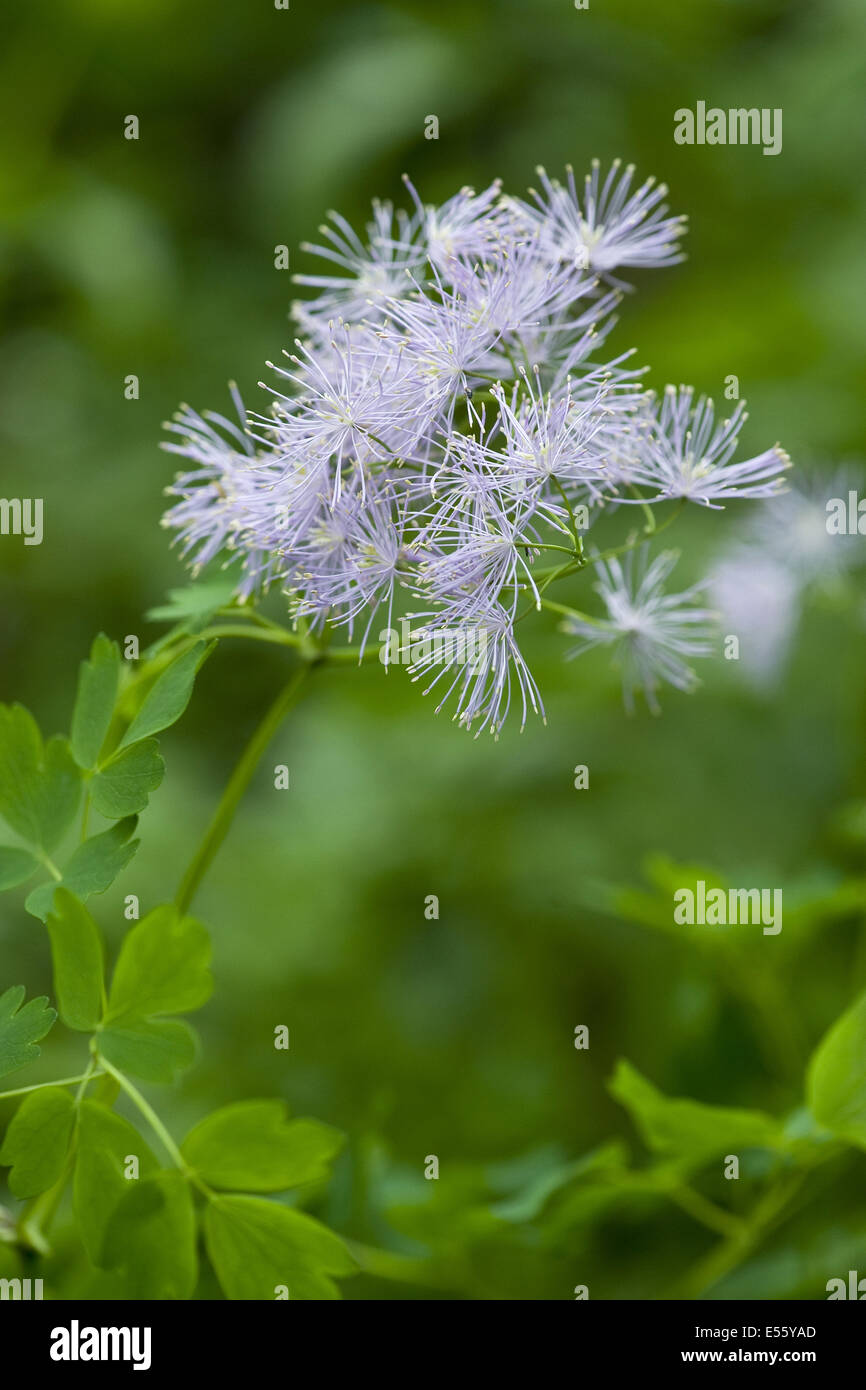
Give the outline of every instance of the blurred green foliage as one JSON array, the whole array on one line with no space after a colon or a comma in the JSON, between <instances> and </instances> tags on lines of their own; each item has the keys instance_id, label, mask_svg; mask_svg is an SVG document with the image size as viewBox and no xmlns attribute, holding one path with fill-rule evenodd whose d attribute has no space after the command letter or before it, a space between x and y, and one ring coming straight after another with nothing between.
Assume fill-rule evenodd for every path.
<instances>
[{"instance_id":1,"label":"blurred green foliage","mask_svg":"<svg viewBox=\"0 0 866 1390\"><path fill-rule=\"evenodd\" d=\"M663 1296L714 1243L689 1214L636 1183L627 1202L607 1200L636 1135L606 1084L621 1056L667 1094L784 1116L802 1104L802 1070L813 1046L865 985L866 753L863 632L846 612L827 604L808 613L781 689L758 698L719 662L695 698L668 693L663 718L625 720L614 678L600 658L562 665L562 636L537 630L529 654L547 702L548 724L476 743L440 719L400 671L331 672L281 732L196 905L213 934L216 994L201 1017L202 1059L159 1109L177 1135L216 1105L273 1094L348 1134L334 1179L315 1209L346 1237L420 1263L417 1283L395 1279L386 1259L343 1287L347 1297L569 1298L579 1282L600 1298ZM0 49L0 438L3 496L44 496L46 536L41 548L0 540L0 698L27 702L46 731L69 726L74 674L96 631L154 639L161 629L141 618L183 574L158 525L172 462L157 451L161 423L181 399L222 409L231 377L253 403L262 363L289 343L290 275L274 269L274 245L290 246L293 271L307 267L299 246L332 206L360 224L373 196L400 198L403 169L430 201L498 176L519 192L535 170L620 156L670 184L673 209L690 214L686 264L639 278L613 342L652 364L651 384L685 380L717 397L731 372L750 401L749 452L781 439L797 463L828 466L861 450L866 274L862 247L866 14L859 0L599 0L580 12L564 0L447 0L439 5L292 0L291 10L212 0L55 0L5 12ZM164 741L168 780L142 818L143 844L133 867L94 908L113 947L123 933L122 895L138 892L144 910L171 895L239 750L283 677L284 656L225 642L204 670L186 718ZM821 1297L827 1280L866 1260L863 1160L845 1151L712 1292L720 1296ZM783 884L787 924L777 939L747 929L734 947L656 929L666 917L672 860L733 883ZM675 146L672 112L697 101L784 109L784 151ZM14 892L0 905L1 986L26 980L28 997L52 992L45 937ZM687 570L698 576L736 524L736 509L679 526ZM748 1208L761 1185L757 1170L736 1185L702 1175L705 1196ZM27 1081L67 1072L61 1041L49 1040ZM268 763L291 765L292 792L275 799ZM590 765L590 791L572 789L574 764ZM291 1051L273 1051L275 1024L291 1027ZM423 1182L427 1154L440 1157L439 1183ZM139 115L141 139L123 140L126 114ZM424 896L439 895L440 921L424 920ZM126 374L140 376L141 399L124 400ZM590 1027L590 1051L574 1050L576 1025ZM426 115L440 117L440 140L424 141ZM596 1173L588 1194L575 1163ZM62 1222L55 1277L65 1272Z\"/></svg>"}]
</instances>

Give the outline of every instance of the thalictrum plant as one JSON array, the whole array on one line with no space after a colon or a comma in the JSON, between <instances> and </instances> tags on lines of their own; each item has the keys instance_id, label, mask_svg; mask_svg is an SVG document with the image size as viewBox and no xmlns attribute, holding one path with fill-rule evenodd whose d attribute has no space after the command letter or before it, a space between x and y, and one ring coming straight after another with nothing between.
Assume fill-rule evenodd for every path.
<instances>
[{"instance_id":1,"label":"thalictrum plant","mask_svg":"<svg viewBox=\"0 0 866 1390\"><path fill-rule=\"evenodd\" d=\"M563 656L606 645L621 664L627 703L641 690L654 709L660 684L692 688L691 659L713 651L712 617L696 586L665 592L675 556L647 551L684 506L769 498L781 490L789 460L779 446L734 463L744 408L717 422L711 402L680 386L655 399L626 355L605 360L602 350L627 286L614 272L676 264L684 220L667 214L664 189L616 166L579 184L548 179L528 201L506 196L496 182L479 195L465 188L440 207L426 206L409 183L409 211L378 203L363 239L336 213L322 230L323 272L297 277L319 293L295 307L298 339L272 377L270 411L247 414L234 387L237 420L182 409L169 447L186 460L165 522L200 579L149 616L171 622L169 633L142 653L98 635L80 671L68 734L47 739L22 706L0 707L0 811L9 834L0 850L0 889L30 885L25 907L47 930L54 972L54 1004L13 984L0 993L0 1076L30 1064L57 1019L83 1041L77 1074L2 1093L17 1101L0 1153L15 1203L0 1225L6 1247L36 1262L50 1258L54 1218L69 1195L90 1296L187 1299L199 1288L201 1248L226 1299L329 1298L358 1266L380 1277L475 1291L431 1246L430 1260L350 1243L298 1207L325 1185L342 1136L315 1120L290 1118L282 1100L238 1099L206 1117L181 1140L173 1137L140 1087L171 1083L196 1060L196 1039L184 1017L207 1003L212 987L208 930L190 913L196 893L271 738L318 668L371 660L405 665L468 730L501 732L510 708L543 713L542 697L519 644L524 622L548 619L564 631ZM745 1254L811 1168L846 1145L866 1146L863 1001L834 1027L811 1062L804 1122L669 1100L625 1063L611 1088L634 1117L658 1163L636 1171L611 1147L545 1176L543 1200L524 1192L484 1217L528 1228L551 1198L638 1191L674 1201L723 1238L721 1248L683 1283L684 1296L699 1292ZM284 647L289 674L240 759L174 894L139 918L134 894L125 900L129 929L110 965L91 903L127 869L138 848L138 819L164 778L160 736L181 718L212 647L224 638ZM724 1212L691 1186L700 1164L738 1145L764 1150L782 1178L750 1218ZM602 517L623 520L623 540L602 548L589 535ZM263 614L258 603L270 589L284 594L284 622ZM573 589L583 587L591 613L572 605ZM120 1097L141 1128L113 1109ZM390 641L399 614L404 637Z\"/></svg>"}]
</instances>

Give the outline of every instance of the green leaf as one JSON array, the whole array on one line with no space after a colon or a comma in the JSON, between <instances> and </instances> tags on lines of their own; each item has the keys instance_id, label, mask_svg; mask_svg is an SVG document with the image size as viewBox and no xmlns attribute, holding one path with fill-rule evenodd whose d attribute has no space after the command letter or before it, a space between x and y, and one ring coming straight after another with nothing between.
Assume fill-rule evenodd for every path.
<instances>
[{"instance_id":1,"label":"green leaf","mask_svg":"<svg viewBox=\"0 0 866 1390\"><path fill-rule=\"evenodd\" d=\"M61 1019L72 1029L91 1033L95 1029L102 1015L103 989L103 951L96 923L82 902L64 887L60 885L55 892L53 914L48 917L46 925L51 939L55 992Z\"/></svg>"},{"instance_id":2,"label":"green leaf","mask_svg":"<svg viewBox=\"0 0 866 1390\"><path fill-rule=\"evenodd\" d=\"M816 1120L835 1135L861 1148L866 1148L866 992L837 1021L828 1031L812 1056L807 1072L807 1101Z\"/></svg>"},{"instance_id":3,"label":"green leaf","mask_svg":"<svg viewBox=\"0 0 866 1390\"><path fill-rule=\"evenodd\" d=\"M222 608L230 604L237 586L235 579L221 578L205 581L168 591L168 603L149 610L146 614L148 620L156 622L164 621L183 624L189 627L204 625Z\"/></svg>"},{"instance_id":4,"label":"green leaf","mask_svg":"<svg viewBox=\"0 0 866 1390\"><path fill-rule=\"evenodd\" d=\"M585 905L655 929L708 952L729 950L730 931L737 932L740 928L734 927L726 930L696 931L695 927L675 922L673 912L674 894L685 885L695 884L701 879L706 885L707 890L720 889L727 893L730 884L707 865L678 863L664 855L656 854L645 857L642 867L654 891L596 883L583 897Z\"/></svg>"},{"instance_id":5,"label":"green leaf","mask_svg":"<svg viewBox=\"0 0 866 1390\"><path fill-rule=\"evenodd\" d=\"M128 1185L128 1189L108 1220L102 1250L103 1265L123 1270L125 1284L124 1297L134 1300L186 1300L192 1296L198 1277L195 1215L189 1185L180 1171L164 1171Z\"/></svg>"},{"instance_id":6,"label":"green leaf","mask_svg":"<svg viewBox=\"0 0 866 1390\"><path fill-rule=\"evenodd\" d=\"M140 1017L187 1012L199 1008L211 996L213 981L209 968L211 949L209 934L202 924L192 918L180 917L174 905L166 904L156 908L126 935L115 970L109 997L108 1019L113 1020L130 1016Z\"/></svg>"},{"instance_id":7,"label":"green leaf","mask_svg":"<svg viewBox=\"0 0 866 1390\"><path fill-rule=\"evenodd\" d=\"M231 1195L214 1198L209 1204L205 1216L205 1235L208 1254L226 1297L232 1300L273 1300L281 1286L287 1287L290 1299L315 1300L333 1300L341 1296L331 1277L355 1273L355 1264L342 1241L327 1228L305 1214L257 1197Z\"/></svg>"},{"instance_id":8,"label":"green leaf","mask_svg":"<svg viewBox=\"0 0 866 1390\"><path fill-rule=\"evenodd\" d=\"M78 847L63 870L61 880L43 884L31 892L25 902L26 910L43 922L52 909L56 890L60 884L82 899L105 891L135 854L140 841L129 839L137 825L137 818L133 816L118 822L108 830L90 838Z\"/></svg>"},{"instance_id":9,"label":"green leaf","mask_svg":"<svg viewBox=\"0 0 866 1390\"><path fill-rule=\"evenodd\" d=\"M39 846L50 854L74 816L80 800L81 777L65 739L55 735L44 746L38 726L29 711L19 705L0 707L0 812L11 828L31 844Z\"/></svg>"},{"instance_id":10,"label":"green leaf","mask_svg":"<svg viewBox=\"0 0 866 1390\"><path fill-rule=\"evenodd\" d=\"M286 1105L280 1100L251 1100L232 1104L209 1115L192 1130L182 1145L182 1151L189 1164L213 1187L237 1191L268 1192L283 1190L319 1180L327 1175L330 1163L343 1143L339 1132L314 1120L302 1119L290 1121Z\"/></svg>"},{"instance_id":11,"label":"green leaf","mask_svg":"<svg viewBox=\"0 0 866 1390\"><path fill-rule=\"evenodd\" d=\"M63 884L71 891L82 897L98 894L107 890L134 855L139 843L130 839L137 826L137 816L128 816L105 831L88 839L78 847L63 870Z\"/></svg>"},{"instance_id":12,"label":"green leaf","mask_svg":"<svg viewBox=\"0 0 866 1390\"><path fill-rule=\"evenodd\" d=\"M589 1186L596 1180L602 1184L616 1180L627 1166L626 1147L615 1140L597 1148L581 1158L566 1162L551 1162L530 1178L522 1188L492 1205L490 1210L494 1216L511 1223L525 1223L538 1218L551 1198L571 1185L584 1182Z\"/></svg>"},{"instance_id":13,"label":"green leaf","mask_svg":"<svg viewBox=\"0 0 866 1390\"><path fill-rule=\"evenodd\" d=\"M30 1198L48 1190L61 1176L69 1147L76 1111L75 1102L70 1094L58 1087L45 1087L26 1096L10 1123L0 1154L0 1165L10 1166L9 1187L17 1198Z\"/></svg>"},{"instance_id":14,"label":"green leaf","mask_svg":"<svg viewBox=\"0 0 866 1390\"><path fill-rule=\"evenodd\" d=\"M160 1015L186 1012L201 1006L211 994L213 982L209 968L210 940L206 929L194 919L180 917L174 905L158 906L126 936L114 971L104 1029L100 1036L100 1050L109 1062L120 1069L152 1081L172 1081L177 1070L189 1065L195 1057L195 1038L186 1025L161 1019Z\"/></svg>"},{"instance_id":15,"label":"green leaf","mask_svg":"<svg viewBox=\"0 0 866 1390\"><path fill-rule=\"evenodd\" d=\"M14 830L31 843L39 843L39 826L34 801L34 791L40 776L43 757L42 737L30 712L20 705L8 706L0 705L0 813Z\"/></svg>"},{"instance_id":16,"label":"green leaf","mask_svg":"<svg viewBox=\"0 0 866 1390\"><path fill-rule=\"evenodd\" d=\"M159 786L163 778L165 767L156 739L145 739L122 750L107 762L93 778L90 787L92 803L97 812L109 819L123 817L142 811L148 804L149 794Z\"/></svg>"},{"instance_id":17,"label":"green leaf","mask_svg":"<svg viewBox=\"0 0 866 1390\"><path fill-rule=\"evenodd\" d=\"M153 1082L172 1082L178 1071L187 1067L194 1061L196 1050L195 1038L188 1026L180 1021L133 1019L106 1026L99 1034L99 1052L119 1070Z\"/></svg>"},{"instance_id":18,"label":"green leaf","mask_svg":"<svg viewBox=\"0 0 866 1390\"><path fill-rule=\"evenodd\" d=\"M31 891L25 900L25 907L26 911L44 923L53 907L55 891L58 886L58 880L51 880L38 886Z\"/></svg>"},{"instance_id":19,"label":"green leaf","mask_svg":"<svg viewBox=\"0 0 866 1390\"><path fill-rule=\"evenodd\" d=\"M159 677L149 691L120 744L121 749L170 727L182 716L189 702L198 670L212 650L215 644L199 641L192 648L175 659Z\"/></svg>"},{"instance_id":20,"label":"green leaf","mask_svg":"<svg viewBox=\"0 0 866 1390\"><path fill-rule=\"evenodd\" d=\"M0 846L0 891L14 887L24 882L35 873L39 866L39 861L29 851L11 847Z\"/></svg>"},{"instance_id":21,"label":"green leaf","mask_svg":"<svg viewBox=\"0 0 866 1390\"><path fill-rule=\"evenodd\" d=\"M49 1031L56 1019L56 1011L48 1006L47 997L41 996L33 999L21 1008L25 995L25 986L12 986L0 996L0 1077L10 1073L39 1057L41 1051L36 1045Z\"/></svg>"},{"instance_id":22,"label":"green leaf","mask_svg":"<svg viewBox=\"0 0 866 1390\"><path fill-rule=\"evenodd\" d=\"M83 1100L80 1109L75 1173L73 1187L73 1204L84 1245L92 1264L103 1266L103 1247L109 1220L135 1180L125 1175L130 1171L130 1157L138 1159L139 1181L159 1170L155 1157L137 1130L126 1120L94 1101Z\"/></svg>"},{"instance_id":23,"label":"green leaf","mask_svg":"<svg viewBox=\"0 0 866 1390\"><path fill-rule=\"evenodd\" d=\"M38 819L40 830L39 843L49 854L59 842L68 828L75 815L79 805L81 792L81 774L72 757L67 740L59 736L54 736L45 744L43 773L37 792Z\"/></svg>"},{"instance_id":24,"label":"green leaf","mask_svg":"<svg viewBox=\"0 0 866 1390\"><path fill-rule=\"evenodd\" d=\"M71 739L72 753L80 768L91 769L95 767L110 724L117 694L120 670L120 654L117 645L101 633L94 639L89 661L82 662L72 720Z\"/></svg>"},{"instance_id":25,"label":"green leaf","mask_svg":"<svg viewBox=\"0 0 866 1390\"><path fill-rule=\"evenodd\" d=\"M711 1106L690 1099L668 1098L626 1061L620 1061L608 1088L613 1096L626 1107L648 1146L664 1154L687 1161L698 1161L747 1148L783 1149L786 1145L780 1125L771 1117L761 1112Z\"/></svg>"}]
</instances>

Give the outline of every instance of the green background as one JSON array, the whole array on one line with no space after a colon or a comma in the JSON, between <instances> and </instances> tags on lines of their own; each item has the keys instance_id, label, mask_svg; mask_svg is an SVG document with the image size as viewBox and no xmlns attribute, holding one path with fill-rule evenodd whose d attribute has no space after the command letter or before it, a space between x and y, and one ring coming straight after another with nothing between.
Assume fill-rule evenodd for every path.
<instances>
[{"instance_id":1,"label":"green background","mask_svg":"<svg viewBox=\"0 0 866 1390\"><path fill-rule=\"evenodd\" d=\"M6 14L0 46L0 436L3 496L45 498L45 544L0 537L0 698L28 703L46 732L68 726L75 671L94 633L159 635L141 616L185 576L159 524L173 460L158 450L162 422L181 401L224 410L231 377L254 407L264 362L290 343L291 275L274 268L274 246L289 245L292 270L312 269L299 247L333 206L360 226L373 195L400 199L405 169L428 201L499 176L519 194L542 162L550 172L620 156L670 184L672 209L691 218L684 266L639 275L613 342L651 364L650 384L685 380L717 397L733 372L749 402L747 454L781 440L798 465L828 469L862 450L866 261L863 255L866 17L861 1L595 0L582 12L565 0L352 4L297 0L284 12L261 0L53 0ZM798 1104L804 1057L866 980L862 909L807 910L797 931L743 940L744 989L730 989L710 953L603 908L601 883L643 884L645 858L657 852L746 884L783 885L787 904L817 901L863 871L866 728L863 627L853 605L819 602L806 613L791 664L774 694L751 695L726 662L706 663L696 697L666 692L663 717L627 719L604 655L564 665L562 635L540 622L527 642L549 721L473 742L396 670L329 671L279 735L196 905L214 935L217 993L200 1020L202 1059L159 1109L176 1133L215 1104L274 1093L350 1136L334 1182L315 1208L340 1231L375 1245L391 1243L388 1206L417 1190L426 1154L440 1157L439 1202L456 1201L457 1184L489 1193L619 1134L641 1149L604 1082L622 1055L669 1093L781 1112ZM265 649L226 642L202 673L190 712L163 742L169 776L143 819L144 843L132 866L95 908L110 943L121 938L123 894L137 892L145 909L170 896L241 746L283 677L284 658ZM596 1297L659 1297L710 1239L671 1204L639 1206L571 1227L543 1249L455 1233L466 1266L453 1291L483 1298L568 1298L579 1281ZM720 1295L821 1297L826 1280L866 1260L862 1159L817 1187ZM674 145L673 112L696 104L783 108L784 152ZM1 982L51 992L45 933L23 910L21 891L0 905ZM737 508L677 524L684 577L699 576L737 527ZM348 1298L433 1297L435 1292L365 1276L344 1286ZM32 1079L70 1070L58 1029ZM274 763L291 766L291 791L273 791ZM706 1191L735 1204L749 1198L708 1178ZM290 1026L290 1053L272 1050L275 1024ZM574 1051L573 1028L590 1026L590 1052ZM590 790L573 790L573 767L590 766ZM126 374L140 377L140 400L123 399ZM139 116L140 140L123 139L123 118ZM440 921L424 920L426 895L439 895ZM423 138L429 114L439 117L439 140ZM773 1050L773 1014L790 1044Z\"/></svg>"}]
</instances>

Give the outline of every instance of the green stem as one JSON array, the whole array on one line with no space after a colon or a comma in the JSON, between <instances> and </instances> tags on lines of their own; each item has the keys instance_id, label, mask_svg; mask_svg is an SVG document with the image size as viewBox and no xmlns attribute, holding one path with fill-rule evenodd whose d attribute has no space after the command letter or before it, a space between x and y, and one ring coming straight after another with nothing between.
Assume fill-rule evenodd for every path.
<instances>
[{"instance_id":1,"label":"green stem","mask_svg":"<svg viewBox=\"0 0 866 1390\"><path fill-rule=\"evenodd\" d=\"M652 509L636 487L632 486L630 490L633 496L639 503L646 518L645 534L649 535L654 533L656 529L655 517Z\"/></svg>"},{"instance_id":2,"label":"green stem","mask_svg":"<svg viewBox=\"0 0 866 1390\"><path fill-rule=\"evenodd\" d=\"M572 557L576 556L576 548L574 545L570 546L565 546L554 543L539 543L533 544L528 548L538 551L546 550L560 552L564 553Z\"/></svg>"},{"instance_id":3,"label":"green stem","mask_svg":"<svg viewBox=\"0 0 866 1390\"><path fill-rule=\"evenodd\" d=\"M78 1076L63 1078L5 1091L0 1094L0 1101L48 1087L62 1087L86 1082L102 1073L89 1069L84 1073Z\"/></svg>"},{"instance_id":4,"label":"green stem","mask_svg":"<svg viewBox=\"0 0 866 1390\"><path fill-rule=\"evenodd\" d=\"M583 541L578 529L571 501L561 482L555 475L551 475L551 481L561 495L567 511L571 525L571 531L575 544L575 549L578 557L582 557L584 552Z\"/></svg>"},{"instance_id":5,"label":"green stem","mask_svg":"<svg viewBox=\"0 0 866 1390\"><path fill-rule=\"evenodd\" d=\"M314 660L308 661L296 671L273 703L250 739L235 768L202 840L182 879L175 901L180 914L187 912L206 872L229 831L237 807L250 782L260 760L285 716L298 699L312 670L324 658L320 655Z\"/></svg>"},{"instance_id":6,"label":"green stem","mask_svg":"<svg viewBox=\"0 0 866 1390\"><path fill-rule=\"evenodd\" d=\"M550 569L540 571L535 578L544 582L538 585L540 590L554 580L564 577L578 569L627 553L651 537L655 539L673 524L679 516L688 499L681 498L670 514L661 525L645 526L642 530L632 532L626 542L619 546L608 549L599 553L584 555L580 562L576 561L566 566L555 566Z\"/></svg>"},{"instance_id":7,"label":"green stem","mask_svg":"<svg viewBox=\"0 0 866 1390\"><path fill-rule=\"evenodd\" d=\"M90 1082L95 1076L104 1074L97 1070L97 1064L95 1056L92 1056L86 1071L80 1079L80 1083L75 1098L75 1102L76 1106L80 1106L88 1086Z\"/></svg>"},{"instance_id":8,"label":"green stem","mask_svg":"<svg viewBox=\"0 0 866 1390\"><path fill-rule=\"evenodd\" d=\"M669 517L659 526L655 526L655 519L652 515L653 527L647 525L641 532L633 532L623 545L592 555L585 554L581 541L579 554L572 562L554 566L549 569L540 571L535 575L539 596L553 583L591 565L626 553L651 536L655 538L671 525L679 515L687 499L681 498ZM515 622L519 622L538 607L534 600L517 615ZM562 547L549 546L544 548L554 549Z\"/></svg>"},{"instance_id":9,"label":"green stem","mask_svg":"<svg viewBox=\"0 0 866 1390\"><path fill-rule=\"evenodd\" d=\"M661 525L645 526L642 531L634 534L624 544L588 557L589 564L593 564L609 559L614 558L631 550L651 537L654 540L672 525L676 521L686 504L688 499L681 497L670 514Z\"/></svg>"},{"instance_id":10,"label":"green stem","mask_svg":"<svg viewBox=\"0 0 866 1390\"><path fill-rule=\"evenodd\" d=\"M275 626L260 626L239 623L233 624L226 623L209 626L197 635L197 640L217 638L237 637L296 648L302 648L305 644L303 637L288 630Z\"/></svg>"},{"instance_id":11,"label":"green stem","mask_svg":"<svg viewBox=\"0 0 866 1390\"><path fill-rule=\"evenodd\" d=\"M686 1213L709 1229L732 1240L737 1240L745 1234L746 1227L743 1221L727 1212L686 1184L670 1189L668 1196Z\"/></svg>"},{"instance_id":12,"label":"green stem","mask_svg":"<svg viewBox=\"0 0 866 1390\"><path fill-rule=\"evenodd\" d=\"M569 617L575 617L593 626L602 627L603 625L599 619L590 616L575 608L546 599L542 599L541 604L542 608L562 614Z\"/></svg>"},{"instance_id":13,"label":"green stem","mask_svg":"<svg viewBox=\"0 0 866 1390\"><path fill-rule=\"evenodd\" d=\"M699 1298L735 1269L751 1253L771 1227L777 1222L798 1191L807 1174L798 1172L774 1185L756 1206L747 1220L741 1224L740 1229L727 1237L686 1275L675 1297L691 1301Z\"/></svg>"},{"instance_id":14,"label":"green stem","mask_svg":"<svg viewBox=\"0 0 866 1390\"><path fill-rule=\"evenodd\" d=\"M252 640L297 649L307 660L316 661L322 655L305 632L296 633L250 611L249 622L220 623L209 626L192 636L185 636L170 647L163 648L157 657L151 659L133 679L127 689L131 689L133 682L150 678L153 673L151 668L155 665L158 669L168 663L167 658L173 659L198 641L216 638L235 638ZM327 650L327 660L372 660L378 654L373 647L362 653L359 647L346 646Z\"/></svg>"},{"instance_id":15,"label":"green stem","mask_svg":"<svg viewBox=\"0 0 866 1390\"><path fill-rule=\"evenodd\" d=\"M249 623L281 633L287 631L282 625L263 615L255 607L231 605L218 611L217 617L229 619L245 618Z\"/></svg>"},{"instance_id":16,"label":"green stem","mask_svg":"<svg viewBox=\"0 0 866 1390\"><path fill-rule=\"evenodd\" d=\"M142 660L134 671L126 675L121 695L126 697L143 683L154 680L173 661L201 641L220 636L246 638L304 649L305 641L303 637L258 614L253 609L229 608L220 610L219 617L239 620L213 624L195 633L182 631L154 643L142 656Z\"/></svg>"},{"instance_id":17,"label":"green stem","mask_svg":"<svg viewBox=\"0 0 866 1390\"><path fill-rule=\"evenodd\" d=\"M99 1060L105 1071L113 1077L142 1115L158 1138L176 1166L188 1177L192 1177L192 1172L167 1130L145 1098L125 1075L111 1064L100 1053Z\"/></svg>"}]
</instances>

